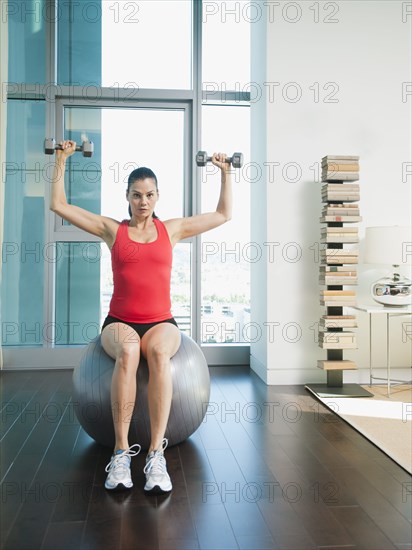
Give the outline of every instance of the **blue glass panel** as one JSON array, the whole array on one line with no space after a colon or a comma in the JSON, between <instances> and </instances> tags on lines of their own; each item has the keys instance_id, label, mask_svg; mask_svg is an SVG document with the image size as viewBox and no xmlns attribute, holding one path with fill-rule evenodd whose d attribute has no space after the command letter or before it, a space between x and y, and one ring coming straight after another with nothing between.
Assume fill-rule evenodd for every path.
<instances>
[{"instance_id":1,"label":"blue glass panel","mask_svg":"<svg viewBox=\"0 0 412 550\"><path fill-rule=\"evenodd\" d=\"M67 200L70 204L74 204L91 212L98 214L100 214L101 196L100 190L101 172L92 169L78 170L71 170L69 166L66 172L65 185Z\"/></svg>"},{"instance_id":2,"label":"blue glass panel","mask_svg":"<svg viewBox=\"0 0 412 550\"><path fill-rule=\"evenodd\" d=\"M3 261L1 295L1 315L3 326L3 345L41 346L45 332L43 316L44 271L45 261L44 224L44 202L45 180L43 170L44 155L42 151L45 128L45 108L43 102L30 101L8 100L7 148L5 192Z\"/></svg>"},{"instance_id":3,"label":"blue glass panel","mask_svg":"<svg viewBox=\"0 0 412 550\"><path fill-rule=\"evenodd\" d=\"M8 169L12 171L19 170L32 169L47 172L46 165L53 161L53 157L49 157L44 154L43 149L45 134L45 101L21 100L9 100L7 110L7 157Z\"/></svg>"},{"instance_id":4,"label":"blue glass panel","mask_svg":"<svg viewBox=\"0 0 412 550\"><path fill-rule=\"evenodd\" d=\"M101 18L101 0L95 0L91 2L80 2L76 0L66 0L59 5L58 32L58 83L65 85L83 85L92 84L101 86Z\"/></svg>"},{"instance_id":5,"label":"blue glass panel","mask_svg":"<svg viewBox=\"0 0 412 550\"><path fill-rule=\"evenodd\" d=\"M46 33L47 13L45 0L9 0L7 6L2 12L2 16L7 18L8 24L9 59L8 70L8 82L13 83L37 83L41 84L46 82Z\"/></svg>"},{"instance_id":6,"label":"blue glass panel","mask_svg":"<svg viewBox=\"0 0 412 550\"><path fill-rule=\"evenodd\" d=\"M94 152L92 157L84 157L79 152L73 155L67 160L65 179L65 186L67 199L70 204L74 204L92 212L100 214L101 210L101 124L102 110L97 108L73 108L67 107L64 112L64 135L66 139L71 139L80 145L82 140L87 139L94 143ZM64 225L70 225L68 222L64 221Z\"/></svg>"},{"instance_id":7,"label":"blue glass panel","mask_svg":"<svg viewBox=\"0 0 412 550\"><path fill-rule=\"evenodd\" d=\"M56 332L56 345L86 344L100 332L100 265L101 247L100 243L70 242L56 242L56 305L55 310Z\"/></svg>"},{"instance_id":8,"label":"blue glass panel","mask_svg":"<svg viewBox=\"0 0 412 550\"><path fill-rule=\"evenodd\" d=\"M44 265L47 254L44 242L44 185L39 178L39 174L20 172L6 172L4 222L4 238L2 254L1 316L2 322L2 346L42 346L43 335L47 333L43 319ZM24 184L22 180L23 174L25 178Z\"/></svg>"}]
</instances>

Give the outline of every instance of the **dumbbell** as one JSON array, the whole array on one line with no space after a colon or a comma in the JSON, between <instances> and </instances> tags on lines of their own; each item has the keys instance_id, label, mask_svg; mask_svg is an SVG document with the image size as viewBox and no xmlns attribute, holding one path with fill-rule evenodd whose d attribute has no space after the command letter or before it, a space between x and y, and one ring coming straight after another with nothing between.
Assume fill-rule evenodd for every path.
<instances>
[{"instance_id":1,"label":"dumbbell","mask_svg":"<svg viewBox=\"0 0 412 550\"><path fill-rule=\"evenodd\" d=\"M53 155L56 150L62 150L62 145L56 145L56 142L54 138L46 138L44 141L44 153L48 155ZM94 150L94 146L93 142L89 141L83 141L81 146L76 146L75 150L81 152L84 157L92 157Z\"/></svg>"},{"instance_id":2,"label":"dumbbell","mask_svg":"<svg viewBox=\"0 0 412 550\"><path fill-rule=\"evenodd\" d=\"M243 154L239 152L234 152L231 158L226 158L225 161L230 164L235 168L240 168L243 164ZM203 167L206 166L206 163L211 161L213 157L208 157L206 151L199 151L196 156L196 160L197 166Z\"/></svg>"}]
</instances>

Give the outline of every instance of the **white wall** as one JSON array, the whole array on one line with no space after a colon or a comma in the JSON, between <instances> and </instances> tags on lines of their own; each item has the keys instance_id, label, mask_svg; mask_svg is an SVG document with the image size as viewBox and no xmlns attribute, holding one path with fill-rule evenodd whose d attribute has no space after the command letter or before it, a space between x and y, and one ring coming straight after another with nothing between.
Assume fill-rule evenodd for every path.
<instances>
[{"instance_id":1,"label":"white wall","mask_svg":"<svg viewBox=\"0 0 412 550\"><path fill-rule=\"evenodd\" d=\"M412 10L405 1L359 1L334 2L282 2L262 10L263 17L252 25L252 77L268 94L252 105L252 143L260 144L252 150L253 161L263 164L259 147L266 152L266 163L281 163L262 181L261 192L252 194L252 240L274 243L274 257L252 266L252 322L275 322L272 341L267 338L251 345L251 366L269 384L305 383L325 380L327 375L316 367L316 360L326 358L326 351L319 348L315 342L317 335L314 325L325 311L319 304L318 261L316 254L320 233L320 183L314 181L313 167L326 154L354 154L360 156L361 213L364 220L358 225L361 240L368 225L411 225L411 176L402 178L402 165L411 162L411 112L412 96L402 97L403 83L411 82L411 31L412 13L408 17L402 10ZM366 381L368 361L368 327L365 314L359 313L358 350L343 353L345 358L356 360L361 371L344 373L344 381ZM411 341L402 344L400 323L394 323L394 364L401 366L410 364ZM380 274L367 266L359 265L358 301L368 298L369 283ZM380 319L375 323L377 348L376 358L382 367L385 358L384 327ZM315 21L314 6L319 6L319 22ZM264 43L266 47L266 60L260 54ZM289 163L293 163L302 171L299 175ZM263 110L267 127L262 130ZM294 262L296 252L301 252L301 257ZM258 213L266 208L266 216ZM328 17L337 22L325 22ZM297 92L302 97L294 101Z\"/></svg>"}]
</instances>

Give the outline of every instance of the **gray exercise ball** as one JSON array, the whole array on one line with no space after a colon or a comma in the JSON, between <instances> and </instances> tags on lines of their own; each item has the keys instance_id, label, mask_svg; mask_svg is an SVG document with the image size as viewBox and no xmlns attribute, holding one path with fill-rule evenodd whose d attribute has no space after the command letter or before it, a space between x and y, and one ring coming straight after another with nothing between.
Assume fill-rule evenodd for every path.
<instances>
[{"instance_id":1,"label":"gray exercise ball","mask_svg":"<svg viewBox=\"0 0 412 550\"><path fill-rule=\"evenodd\" d=\"M207 362L200 348L195 341L185 334L181 332L181 343L177 353L171 358L171 368L173 384L173 394L170 414L165 435L169 442L169 447L185 440L198 429L205 415L210 395L210 378ZM82 427L94 440L103 445L113 447L115 440L110 395L111 381L115 361L102 349L100 335L87 345L78 366L73 371L73 399L75 413ZM129 444L139 443L143 450L148 450L150 443L150 422L148 410L147 391L149 372L146 360L142 356L137 373L137 389L136 402L130 425Z\"/></svg>"}]
</instances>

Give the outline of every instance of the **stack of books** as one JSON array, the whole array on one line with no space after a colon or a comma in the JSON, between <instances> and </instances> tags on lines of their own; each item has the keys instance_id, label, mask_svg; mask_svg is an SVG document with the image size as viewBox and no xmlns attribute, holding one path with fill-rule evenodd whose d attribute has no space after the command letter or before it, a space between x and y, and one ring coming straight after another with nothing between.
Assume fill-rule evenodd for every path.
<instances>
[{"instance_id":1,"label":"stack of books","mask_svg":"<svg viewBox=\"0 0 412 550\"><path fill-rule=\"evenodd\" d=\"M322 198L323 202L334 203L358 201L360 200L360 191L359 184L331 183L325 183L322 187Z\"/></svg>"},{"instance_id":2,"label":"stack of books","mask_svg":"<svg viewBox=\"0 0 412 550\"><path fill-rule=\"evenodd\" d=\"M359 216L360 213L358 205L351 202L340 202L336 203L329 203L325 204L322 210L322 216ZM332 221L337 221L335 220L329 220Z\"/></svg>"},{"instance_id":3,"label":"stack of books","mask_svg":"<svg viewBox=\"0 0 412 550\"><path fill-rule=\"evenodd\" d=\"M320 290L320 301L321 305L328 307L345 306L356 306L356 292L352 290Z\"/></svg>"},{"instance_id":4,"label":"stack of books","mask_svg":"<svg viewBox=\"0 0 412 550\"><path fill-rule=\"evenodd\" d=\"M321 243L332 243L336 242L341 243L356 243L359 241L358 236L358 227L322 227L321 230Z\"/></svg>"},{"instance_id":5,"label":"stack of books","mask_svg":"<svg viewBox=\"0 0 412 550\"><path fill-rule=\"evenodd\" d=\"M327 201L322 210L322 215L320 219L321 223L332 222L347 222L352 223L361 221L362 219L360 215L359 208L357 204L353 202L327 202Z\"/></svg>"},{"instance_id":6,"label":"stack of books","mask_svg":"<svg viewBox=\"0 0 412 550\"><path fill-rule=\"evenodd\" d=\"M319 282L324 285L352 285L357 284L357 271L356 267L351 266L337 265L329 265L325 266L320 266Z\"/></svg>"},{"instance_id":7,"label":"stack of books","mask_svg":"<svg viewBox=\"0 0 412 550\"><path fill-rule=\"evenodd\" d=\"M326 370L344 370L357 369L356 365L353 361L347 360L318 360L317 364L318 368Z\"/></svg>"},{"instance_id":8,"label":"stack of books","mask_svg":"<svg viewBox=\"0 0 412 550\"><path fill-rule=\"evenodd\" d=\"M356 335L352 332L349 331L341 332L326 331L328 332L319 331L319 346L324 349L357 349L356 339Z\"/></svg>"},{"instance_id":9,"label":"stack of books","mask_svg":"<svg viewBox=\"0 0 412 550\"><path fill-rule=\"evenodd\" d=\"M320 217L320 222L323 223L333 222L337 222L356 223L362 221L362 217L360 215L353 213L347 213L331 214L327 213ZM336 207L336 204L332 205Z\"/></svg>"},{"instance_id":10,"label":"stack of books","mask_svg":"<svg viewBox=\"0 0 412 550\"><path fill-rule=\"evenodd\" d=\"M322 181L355 181L359 180L359 156L337 155L328 155L322 158Z\"/></svg>"},{"instance_id":11,"label":"stack of books","mask_svg":"<svg viewBox=\"0 0 412 550\"><path fill-rule=\"evenodd\" d=\"M351 250L340 248L326 248L320 250L320 258L322 262L329 264L357 264L358 260L359 250Z\"/></svg>"},{"instance_id":12,"label":"stack of books","mask_svg":"<svg viewBox=\"0 0 412 550\"><path fill-rule=\"evenodd\" d=\"M356 316L352 315L325 315L320 318L319 326L321 330L327 329L342 328L357 328L357 321Z\"/></svg>"},{"instance_id":13,"label":"stack of books","mask_svg":"<svg viewBox=\"0 0 412 550\"><path fill-rule=\"evenodd\" d=\"M321 195L323 206L320 220L325 226L321 228L321 242L325 246L320 251L320 266L319 283L327 287L320 291L320 304L327 308L326 313L320 318L318 343L321 348L329 350L327 359L318 361L318 367L327 370L343 370L356 368L354 361L344 361L342 354L344 349L356 349L356 335L351 329L357 329L356 316L343 313L345 307L356 307L356 291L345 289L347 285L352 287L357 284L357 267L359 252L355 244L359 242L358 228L351 225L362 220L358 204L360 197L360 185L356 183L359 179L359 156L343 155L328 155L322 158L322 184Z\"/></svg>"}]
</instances>

